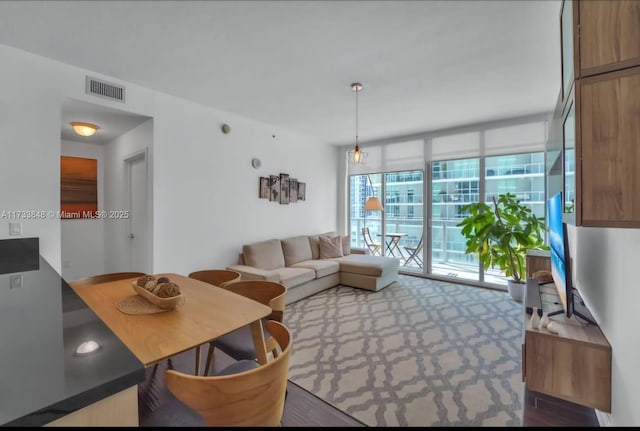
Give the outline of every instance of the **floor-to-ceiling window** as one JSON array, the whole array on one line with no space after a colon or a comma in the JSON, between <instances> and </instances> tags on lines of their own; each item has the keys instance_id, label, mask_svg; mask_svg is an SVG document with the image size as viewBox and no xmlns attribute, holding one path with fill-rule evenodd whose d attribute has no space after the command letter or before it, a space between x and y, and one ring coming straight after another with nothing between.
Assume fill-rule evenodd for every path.
<instances>
[{"instance_id":1,"label":"floor-to-ceiling window","mask_svg":"<svg viewBox=\"0 0 640 431\"><path fill-rule=\"evenodd\" d=\"M423 200L423 179L424 175L422 170L405 171L385 173L384 178L385 212L385 232L383 242L386 255L400 258L402 267L408 271L423 273L423 254L420 242L423 236L424 223Z\"/></svg>"},{"instance_id":2,"label":"floor-to-ceiling window","mask_svg":"<svg viewBox=\"0 0 640 431\"><path fill-rule=\"evenodd\" d=\"M422 250L414 250L419 244L423 234L423 172L417 170L377 174L355 175L349 176L350 200L350 231L352 247L368 249L373 253L400 258L402 266L408 270L422 272ZM365 211L365 203L372 195L381 199L384 194L383 206L385 211ZM385 227L383 232L382 226L383 221ZM362 230L368 229L368 233Z\"/></svg>"},{"instance_id":3,"label":"floor-to-ceiling window","mask_svg":"<svg viewBox=\"0 0 640 431\"><path fill-rule=\"evenodd\" d=\"M489 204L494 196L509 192L530 206L537 215L544 216L546 199L545 191L544 153L547 117L541 115L514 120L508 120L426 134L423 139L374 145L364 149L370 152L368 165L348 166L349 198L349 227L353 246L368 248L361 230L367 226L378 253L399 258L401 272L463 280L494 285L506 285L506 280L499 269L482 270L476 255L466 255L466 241L457 225L466 215L462 209L466 204L483 200ZM373 194L383 200L384 212L364 212L364 202Z\"/></svg>"},{"instance_id":4,"label":"floor-to-ceiling window","mask_svg":"<svg viewBox=\"0 0 640 431\"><path fill-rule=\"evenodd\" d=\"M500 194L509 193L513 194L523 203L530 207L538 217L545 217L545 175L544 152L531 153L486 157L485 162L485 202L493 206L493 198L497 198ZM495 269L490 269L484 273L484 280L491 283L506 284L506 277L499 271Z\"/></svg>"},{"instance_id":5,"label":"floor-to-ceiling window","mask_svg":"<svg viewBox=\"0 0 640 431\"><path fill-rule=\"evenodd\" d=\"M366 249L373 253L380 247L380 237L382 230L382 213L378 211L365 211L365 202L369 197L374 196L381 198L381 174L365 174L363 175L353 175L349 177L350 206L349 210L350 218L350 230L351 246ZM368 234L362 230L364 228L368 229ZM377 247L371 244L377 244Z\"/></svg>"},{"instance_id":6,"label":"floor-to-ceiling window","mask_svg":"<svg viewBox=\"0 0 640 431\"><path fill-rule=\"evenodd\" d=\"M479 201L479 172L480 166L478 158L456 160L438 161L432 163L431 176L432 186L431 259L431 270L433 274L455 277L473 280L479 280L479 270L478 259L473 255L465 255L466 241L460 232L461 228L456 225L467 215L462 211L463 205Z\"/></svg>"}]
</instances>

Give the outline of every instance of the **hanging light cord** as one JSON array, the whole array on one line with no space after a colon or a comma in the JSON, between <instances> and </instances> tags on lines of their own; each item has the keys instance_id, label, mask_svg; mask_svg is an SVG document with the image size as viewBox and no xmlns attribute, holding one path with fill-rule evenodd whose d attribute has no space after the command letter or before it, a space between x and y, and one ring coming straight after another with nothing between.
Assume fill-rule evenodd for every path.
<instances>
[{"instance_id":1,"label":"hanging light cord","mask_svg":"<svg viewBox=\"0 0 640 431\"><path fill-rule=\"evenodd\" d=\"M358 147L358 95L359 91L356 87L355 92L356 98L355 109L355 139L356 147Z\"/></svg>"}]
</instances>

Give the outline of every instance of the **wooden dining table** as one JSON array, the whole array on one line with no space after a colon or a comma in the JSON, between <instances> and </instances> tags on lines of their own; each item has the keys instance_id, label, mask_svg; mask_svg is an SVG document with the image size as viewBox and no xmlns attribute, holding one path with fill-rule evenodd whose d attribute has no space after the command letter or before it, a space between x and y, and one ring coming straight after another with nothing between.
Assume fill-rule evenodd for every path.
<instances>
[{"instance_id":1,"label":"wooden dining table","mask_svg":"<svg viewBox=\"0 0 640 431\"><path fill-rule=\"evenodd\" d=\"M270 307L210 284L173 273L153 274L158 278L164 276L177 284L185 297L185 301L174 309L152 314L125 314L116 307L117 302L135 293L131 284L136 278L76 287L72 288L134 354L147 367L180 353L202 345L244 326L250 325L258 361L261 365L267 363L267 353L261 319L268 316L272 311Z\"/></svg>"}]
</instances>

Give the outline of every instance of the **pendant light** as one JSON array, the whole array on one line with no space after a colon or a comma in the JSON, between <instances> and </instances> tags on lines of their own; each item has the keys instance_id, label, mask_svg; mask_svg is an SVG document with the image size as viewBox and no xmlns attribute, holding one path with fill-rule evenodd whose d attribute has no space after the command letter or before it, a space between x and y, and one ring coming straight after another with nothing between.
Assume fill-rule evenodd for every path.
<instances>
[{"instance_id":1,"label":"pendant light","mask_svg":"<svg viewBox=\"0 0 640 431\"><path fill-rule=\"evenodd\" d=\"M348 151L348 158L350 163L357 164L361 164L365 162L368 154L360 149L358 143L358 93L363 89L363 85L360 83L352 83L351 88L355 93L355 146L353 150Z\"/></svg>"}]
</instances>

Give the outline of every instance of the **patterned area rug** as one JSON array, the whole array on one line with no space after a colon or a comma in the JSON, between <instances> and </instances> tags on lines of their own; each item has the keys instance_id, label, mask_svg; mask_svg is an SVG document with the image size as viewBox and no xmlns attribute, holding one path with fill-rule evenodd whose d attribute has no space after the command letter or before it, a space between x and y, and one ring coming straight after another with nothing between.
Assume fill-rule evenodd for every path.
<instances>
[{"instance_id":1,"label":"patterned area rug","mask_svg":"<svg viewBox=\"0 0 640 431\"><path fill-rule=\"evenodd\" d=\"M370 426L522 426L524 387L521 379L522 304L515 302L504 292L400 275L399 281L378 292L339 286L286 306L285 322L294 335L289 379L319 397Z\"/></svg>"}]
</instances>

